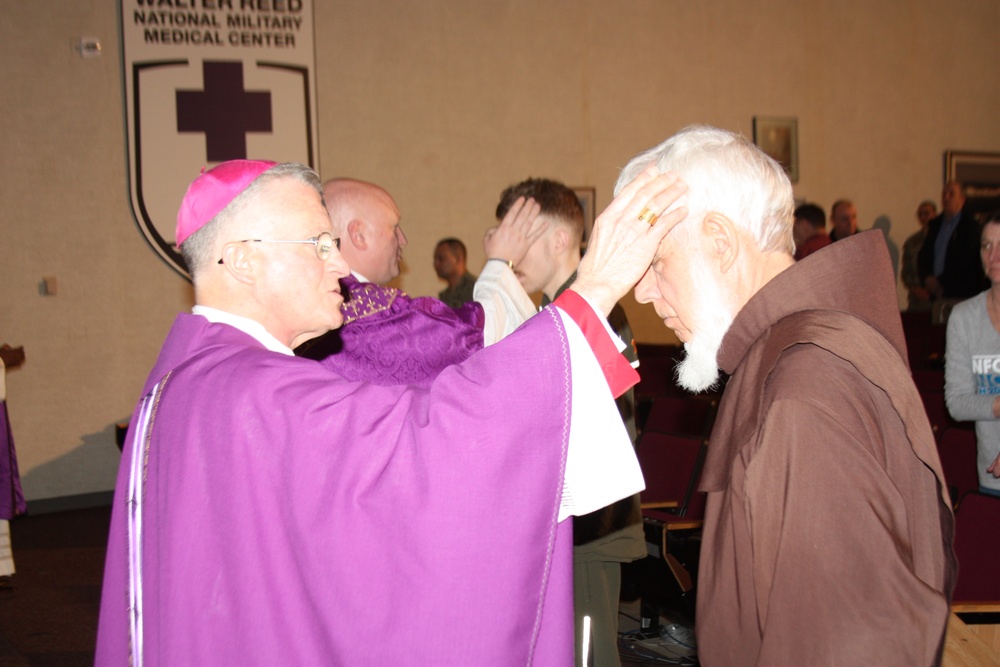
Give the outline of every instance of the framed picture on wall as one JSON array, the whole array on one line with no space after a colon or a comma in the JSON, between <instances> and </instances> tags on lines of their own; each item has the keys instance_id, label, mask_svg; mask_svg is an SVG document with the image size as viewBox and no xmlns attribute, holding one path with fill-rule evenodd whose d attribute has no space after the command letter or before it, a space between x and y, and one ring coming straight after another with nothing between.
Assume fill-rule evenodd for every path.
<instances>
[{"instance_id":1,"label":"framed picture on wall","mask_svg":"<svg viewBox=\"0 0 1000 667\"><path fill-rule=\"evenodd\" d=\"M586 247L592 232L596 215L595 211L596 201L596 189L592 186L580 186L571 188L578 198L583 209L584 219L584 228L582 241L582 245Z\"/></svg>"},{"instance_id":2,"label":"framed picture on wall","mask_svg":"<svg viewBox=\"0 0 1000 667\"><path fill-rule=\"evenodd\" d=\"M797 136L797 118L784 118L753 116L753 140L758 147L782 166L793 183L797 182L799 178L799 170Z\"/></svg>"},{"instance_id":3,"label":"framed picture on wall","mask_svg":"<svg viewBox=\"0 0 1000 667\"><path fill-rule=\"evenodd\" d=\"M1000 209L1000 153L949 150L944 152L944 183L954 180L960 181L965 187L967 200L966 208L976 216Z\"/></svg>"}]
</instances>

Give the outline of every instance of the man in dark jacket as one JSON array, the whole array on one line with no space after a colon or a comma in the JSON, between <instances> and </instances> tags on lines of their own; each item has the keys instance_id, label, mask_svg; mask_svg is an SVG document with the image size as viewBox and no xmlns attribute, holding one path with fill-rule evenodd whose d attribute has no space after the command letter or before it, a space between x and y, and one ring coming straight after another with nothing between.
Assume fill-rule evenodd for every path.
<instances>
[{"instance_id":1,"label":"man in dark jacket","mask_svg":"<svg viewBox=\"0 0 1000 667\"><path fill-rule=\"evenodd\" d=\"M988 286L983 272L979 255L980 235L979 224L965 208L966 198L962 183L950 180L945 186L942 193L942 213L930 221L926 240L922 246L918 261L918 268L921 279L934 300L950 299L959 300L976 295Z\"/></svg>"}]
</instances>

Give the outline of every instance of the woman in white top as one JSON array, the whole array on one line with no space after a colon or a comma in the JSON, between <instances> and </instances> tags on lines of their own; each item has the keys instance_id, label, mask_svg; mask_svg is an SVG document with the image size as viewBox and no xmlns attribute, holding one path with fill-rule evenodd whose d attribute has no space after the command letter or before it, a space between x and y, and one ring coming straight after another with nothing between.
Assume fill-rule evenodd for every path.
<instances>
[{"instance_id":1,"label":"woman in white top","mask_svg":"<svg viewBox=\"0 0 1000 667\"><path fill-rule=\"evenodd\" d=\"M950 315L947 327L945 394L948 409L955 420L975 420L978 447L977 466L981 491L1000 496L1000 210L990 216L983 227L981 235L981 258L985 272L992 284L989 289L955 306Z\"/></svg>"}]
</instances>

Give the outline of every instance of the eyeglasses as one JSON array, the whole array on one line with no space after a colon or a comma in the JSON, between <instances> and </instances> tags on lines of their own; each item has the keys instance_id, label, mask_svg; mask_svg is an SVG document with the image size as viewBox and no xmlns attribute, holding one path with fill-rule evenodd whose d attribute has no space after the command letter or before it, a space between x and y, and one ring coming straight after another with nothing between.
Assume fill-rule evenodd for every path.
<instances>
[{"instance_id":1,"label":"eyeglasses","mask_svg":"<svg viewBox=\"0 0 1000 667\"><path fill-rule=\"evenodd\" d=\"M261 239L246 239L234 242L239 243L255 242L253 243L280 243L303 244L310 244L314 245L317 257L322 261L326 261L335 246L339 250L341 246L341 240L332 236L329 232L324 232L317 236L303 240L283 240ZM224 264L223 259L219 259L218 264Z\"/></svg>"}]
</instances>

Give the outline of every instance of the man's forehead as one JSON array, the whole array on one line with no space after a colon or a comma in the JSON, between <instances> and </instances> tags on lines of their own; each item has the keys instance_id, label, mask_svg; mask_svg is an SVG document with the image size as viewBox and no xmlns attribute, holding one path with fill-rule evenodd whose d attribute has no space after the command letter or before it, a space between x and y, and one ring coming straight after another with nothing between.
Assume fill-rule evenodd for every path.
<instances>
[{"instance_id":1,"label":"man's forehead","mask_svg":"<svg viewBox=\"0 0 1000 667\"><path fill-rule=\"evenodd\" d=\"M318 220L329 226L329 217L320 192L308 184L293 178L279 178L267 183L256 202L251 204L250 217L263 218L272 226L278 228L290 228L304 224L314 227Z\"/></svg>"},{"instance_id":2,"label":"man's forehead","mask_svg":"<svg viewBox=\"0 0 1000 667\"><path fill-rule=\"evenodd\" d=\"M261 193L261 201L271 205L283 207L293 203L301 203L304 207L323 206L323 194L310 185L292 177L285 177L272 180L266 184Z\"/></svg>"},{"instance_id":3,"label":"man's forehead","mask_svg":"<svg viewBox=\"0 0 1000 667\"><path fill-rule=\"evenodd\" d=\"M663 266L670 261L670 257L676 250L679 244L678 237L676 233L676 227L662 238L657 247L652 262L655 270L657 264L659 264L661 269L666 267ZM697 250L690 249L691 253Z\"/></svg>"}]
</instances>

